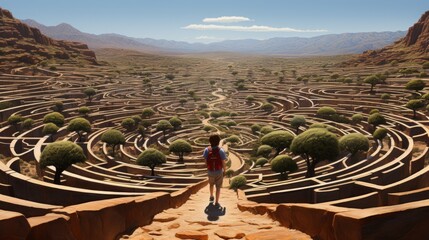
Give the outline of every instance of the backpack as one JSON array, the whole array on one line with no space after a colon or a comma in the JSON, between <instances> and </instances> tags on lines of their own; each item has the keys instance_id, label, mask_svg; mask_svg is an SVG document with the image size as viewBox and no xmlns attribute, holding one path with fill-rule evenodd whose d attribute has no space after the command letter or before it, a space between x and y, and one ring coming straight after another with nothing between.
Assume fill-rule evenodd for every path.
<instances>
[{"instance_id":1,"label":"backpack","mask_svg":"<svg viewBox=\"0 0 429 240\"><path fill-rule=\"evenodd\" d=\"M220 148L218 147L214 149L212 147L208 147L207 167L208 169L208 170L212 171L221 170L223 167L222 160L220 154Z\"/></svg>"}]
</instances>

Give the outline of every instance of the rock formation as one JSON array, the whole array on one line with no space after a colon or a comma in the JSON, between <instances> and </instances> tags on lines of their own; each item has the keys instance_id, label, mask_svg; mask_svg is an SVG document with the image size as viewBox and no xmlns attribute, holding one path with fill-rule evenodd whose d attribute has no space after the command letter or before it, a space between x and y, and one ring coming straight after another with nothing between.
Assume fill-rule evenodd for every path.
<instances>
[{"instance_id":1,"label":"rock formation","mask_svg":"<svg viewBox=\"0 0 429 240\"><path fill-rule=\"evenodd\" d=\"M397 41L393 44L378 50L369 50L360 55L348 63L351 64L357 64L361 63L368 64L381 65L389 63L393 61L403 62L408 61L423 62L429 60L429 11L426 11L421 17L418 22L409 28L405 37Z\"/></svg>"},{"instance_id":2,"label":"rock formation","mask_svg":"<svg viewBox=\"0 0 429 240\"><path fill-rule=\"evenodd\" d=\"M10 11L0 8L0 71L6 72L15 67L36 64L48 59L57 59L70 60L82 63L87 63L96 64L96 57L94 52L88 49L88 45L77 42L72 42L52 39L42 34L39 29L31 27L14 18Z\"/></svg>"}]
</instances>

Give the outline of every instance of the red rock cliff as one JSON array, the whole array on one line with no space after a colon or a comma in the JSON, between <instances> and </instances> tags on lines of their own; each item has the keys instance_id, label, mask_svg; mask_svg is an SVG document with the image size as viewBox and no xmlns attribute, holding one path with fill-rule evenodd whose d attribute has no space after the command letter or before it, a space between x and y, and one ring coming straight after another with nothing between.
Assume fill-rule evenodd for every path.
<instances>
[{"instance_id":1,"label":"red rock cliff","mask_svg":"<svg viewBox=\"0 0 429 240\"><path fill-rule=\"evenodd\" d=\"M82 43L57 40L52 39L42 34L39 29L31 27L14 18L10 11L0 8L0 70L7 71L11 68L25 64L34 64L49 59L68 59L82 62L87 62L92 64L96 64L96 57L94 52L88 49L87 45Z\"/></svg>"},{"instance_id":2,"label":"red rock cliff","mask_svg":"<svg viewBox=\"0 0 429 240\"><path fill-rule=\"evenodd\" d=\"M393 44L378 50L369 50L360 55L355 59L346 63L351 64L361 64L359 63L380 65L389 63L395 60L399 62L410 61L415 61L419 62L429 61L429 11L426 11L416 23L408 29L407 35Z\"/></svg>"}]
</instances>

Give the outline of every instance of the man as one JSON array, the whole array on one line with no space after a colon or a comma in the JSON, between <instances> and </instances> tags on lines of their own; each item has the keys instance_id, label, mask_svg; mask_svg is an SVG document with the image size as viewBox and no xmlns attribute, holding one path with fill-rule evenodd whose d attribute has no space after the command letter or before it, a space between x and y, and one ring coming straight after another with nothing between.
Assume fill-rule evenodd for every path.
<instances>
[{"instance_id":1,"label":"man","mask_svg":"<svg viewBox=\"0 0 429 240\"><path fill-rule=\"evenodd\" d=\"M220 135L210 135L209 140L211 146L206 148L204 151L203 156L207 165L209 182L210 192L210 202L215 201L214 205L217 207L220 207L219 200L220 194L220 190L222 186L224 173L226 172L226 155L224 150L219 147L220 139ZM214 186L216 186L216 197L214 200L213 191Z\"/></svg>"}]
</instances>

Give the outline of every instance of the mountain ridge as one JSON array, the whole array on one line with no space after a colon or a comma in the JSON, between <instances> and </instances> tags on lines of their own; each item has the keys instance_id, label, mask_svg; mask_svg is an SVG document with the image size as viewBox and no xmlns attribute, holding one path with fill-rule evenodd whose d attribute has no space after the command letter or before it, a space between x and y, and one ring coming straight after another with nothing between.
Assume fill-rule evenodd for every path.
<instances>
[{"instance_id":1,"label":"mountain ridge","mask_svg":"<svg viewBox=\"0 0 429 240\"><path fill-rule=\"evenodd\" d=\"M348 33L322 35L310 38L294 37L283 38L279 37L262 40L251 39L235 40L227 40L211 43L190 43L181 41L147 38L135 38L113 33L99 34L99 35L83 32L66 23L62 23L56 26L46 26L30 19L23 20L23 22L38 27L45 34L49 36L61 39L85 42L91 48L121 48L141 51L146 52L172 52L187 53L210 52L226 51L227 52L241 52L258 54L277 55L331 55L360 53L367 50L380 48L392 43L405 35L406 31L384 32Z\"/></svg>"}]
</instances>

